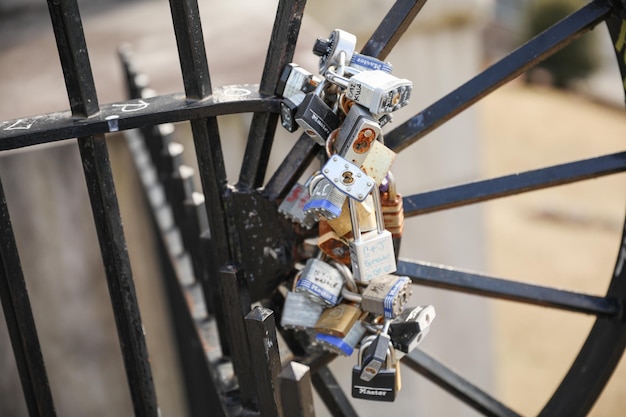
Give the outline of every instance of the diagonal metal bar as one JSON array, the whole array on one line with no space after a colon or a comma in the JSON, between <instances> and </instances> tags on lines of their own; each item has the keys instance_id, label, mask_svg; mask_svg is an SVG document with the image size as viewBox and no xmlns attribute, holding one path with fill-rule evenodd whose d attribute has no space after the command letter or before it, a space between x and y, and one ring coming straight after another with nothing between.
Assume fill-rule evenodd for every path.
<instances>
[{"instance_id":1,"label":"diagonal metal bar","mask_svg":"<svg viewBox=\"0 0 626 417\"><path fill-rule=\"evenodd\" d=\"M608 17L612 9L610 2L602 0L596 0L586 5L571 15L537 36L469 81L394 129L385 136L385 145L398 152L412 144L473 104L500 86L516 77L537 63L543 60L592 28L597 24Z\"/></svg>"},{"instance_id":2,"label":"diagonal metal bar","mask_svg":"<svg viewBox=\"0 0 626 417\"><path fill-rule=\"evenodd\" d=\"M270 95L274 93L281 73L286 65L292 61L299 33L306 0L280 0L271 36L259 89L261 93ZM252 120L237 187L241 190L247 190L260 187L264 179L278 120L278 113L254 113Z\"/></svg>"},{"instance_id":3,"label":"diagonal metal bar","mask_svg":"<svg viewBox=\"0 0 626 417\"><path fill-rule=\"evenodd\" d=\"M377 28L361 50L362 54L375 57L382 60L386 59L388 55L421 10L427 0L397 0L383 19Z\"/></svg>"},{"instance_id":4,"label":"diagonal metal bar","mask_svg":"<svg viewBox=\"0 0 626 417\"><path fill-rule=\"evenodd\" d=\"M410 217L495 199L512 195L599 177L626 171L626 151L602 156L524 172L495 178L412 195L402 198L406 217Z\"/></svg>"},{"instance_id":5,"label":"diagonal metal bar","mask_svg":"<svg viewBox=\"0 0 626 417\"><path fill-rule=\"evenodd\" d=\"M128 254L104 135L78 137L79 147L106 276L128 382L135 415L143 417L157 417L158 411L156 397L140 313L134 287ZM78 7L76 0L48 0L48 6L55 33L56 42L73 116L79 118L93 115L98 112L97 98Z\"/></svg>"},{"instance_id":6,"label":"diagonal metal bar","mask_svg":"<svg viewBox=\"0 0 626 417\"><path fill-rule=\"evenodd\" d=\"M433 358L429 356L420 350L417 349L402 358L402 363L429 380L484 415L490 417L519 417L521 416L498 401Z\"/></svg>"},{"instance_id":7,"label":"diagonal metal bar","mask_svg":"<svg viewBox=\"0 0 626 417\"><path fill-rule=\"evenodd\" d=\"M409 276L415 284L506 300L569 311L609 317L618 317L622 312L622 308L618 299L614 298L596 296L537 285L486 276L423 262L400 260L397 265L397 274Z\"/></svg>"},{"instance_id":8,"label":"diagonal metal bar","mask_svg":"<svg viewBox=\"0 0 626 417\"><path fill-rule=\"evenodd\" d=\"M312 374L312 382L316 391L326 406L330 414L334 417L359 417L329 368L324 366Z\"/></svg>"},{"instance_id":9,"label":"diagonal metal bar","mask_svg":"<svg viewBox=\"0 0 626 417\"><path fill-rule=\"evenodd\" d=\"M20 260L2 185L0 181L0 298L15 359L29 416L34 417L52 417L56 415L44 362Z\"/></svg>"},{"instance_id":10,"label":"diagonal metal bar","mask_svg":"<svg viewBox=\"0 0 626 417\"><path fill-rule=\"evenodd\" d=\"M263 195L272 201L283 197L303 173L308 165L309 165L321 148L306 134L302 134L275 172L266 185L263 191Z\"/></svg>"}]
</instances>

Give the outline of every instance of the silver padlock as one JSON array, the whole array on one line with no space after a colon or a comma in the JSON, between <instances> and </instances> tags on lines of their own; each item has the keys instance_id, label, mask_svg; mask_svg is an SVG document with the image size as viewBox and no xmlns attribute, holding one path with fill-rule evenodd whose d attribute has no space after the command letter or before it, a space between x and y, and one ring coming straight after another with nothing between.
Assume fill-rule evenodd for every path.
<instances>
[{"instance_id":1,"label":"silver padlock","mask_svg":"<svg viewBox=\"0 0 626 417\"><path fill-rule=\"evenodd\" d=\"M358 166L347 160L339 155L332 155L323 167L321 171L323 176L342 192L351 198L361 202L365 200L375 185L375 181L361 170Z\"/></svg>"},{"instance_id":2,"label":"silver padlock","mask_svg":"<svg viewBox=\"0 0 626 417\"><path fill-rule=\"evenodd\" d=\"M312 258L307 261L295 288L295 292L302 292L313 301L325 307L331 307L336 305L339 301L344 283L344 278L338 269L318 258Z\"/></svg>"},{"instance_id":3,"label":"silver padlock","mask_svg":"<svg viewBox=\"0 0 626 417\"><path fill-rule=\"evenodd\" d=\"M409 353L414 350L429 332L432 322L436 316L435 308L431 305L421 306L413 308L407 309L400 315L391 321L389 328L389 333L393 346L401 352L405 353Z\"/></svg>"},{"instance_id":4,"label":"silver padlock","mask_svg":"<svg viewBox=\"0 0 626 417\"><path fill-rule=\"evenodd\" d=\"M283 306L281 321L281 326L286 329L304 330L313 328L319 319L323 311L323 307L319 304L313 301L303 293L293 292L291 291L287 293Z\"/></svg>"},{"instance_id":5,"label":"silver padlock","mask_svg":"<svg viewBox=\"0 0 626 417\"><path fill-rule=\"evenodd\" d=\"M276 95L285 98L289 98L299 92L307 93L315 89L316 84L312 74L305 69L294 63L290 63L285 66L277 84L276 91L275 90Z\"/></svg>"},{"instance_id":6,"label":"silver padlock","mask_svg":"<svg viewBox=\"0 0 626 417\"><path fill-rule=\"evenodd\" d=\"M411 287L412 283L411 279L405 276L387 275L383 275L370 281L362 294L361 308L365 311L378 315L382 315L387 318L394 318L401 314L411 294Z\"/></svg>"},{"instance_id":7,"label":"silver padlock","mask_svg":"<svg viewBox=\"0 0 626 417\"><path fill-rule=\"evenodd\" d=\"M347 98L367 108L372 114L377 116L393 112L407 105L412 91L412 82L407 79L401 79L390 74L384 71L377 70L360 72L349 78L342 76L336 72L334 67L330 67L326 74L326 79L336 84L345 89L345 94Z\"/></svg>"},{"instance_id":8,"label":"silver padlock","mask_svg":"<svg viewBox=\"0 0 626 417\"><path fill-rule=\"evenodd\" d=\"M310 200L303 206L305 213L314 215L318 218L333 219L339 216L342 211L342 207L347 196L343 193L321 174L320 174L313 177L309 180L308 185L310 196Z\"/></svg>"},{"instance_id":9,"label":"silver padlock","mask_svg":"<svg viewBox=\"0 0 626 417\"><path fill-rule=\"evenodd\" d=\"M380 125L367 109L357 104L353 104L345 118L334 141L333 145L336 152L341 156L359 167L363 164L373 144L377 140L381 133Z\"/></svg>"},{"instance_id":10,"label":"silver padlock","mask_svg":"<svg viewBox=\"0 0 626 417\"><path fill-rule=\"evenodd\" d=\"M350 214L354 238L349 243L352 270L355 280L362 282L367 283L376 278L396 271L396 263L392 237L391 233L384 228L384 221L382 217L382 213L380 195L377 188L372 193L376 218L377 230L368 232L362 234L358 223L358 216L355 203L351 198L349 202Z\"/></svg>"},{"instance_id":11,"label":"silver padlock","mask_svg":"<svg viewBox=\"0 0 626 417\"><path fill-rule=\"evenodd\" d=\"M299 183L296 183L289 192L278 207L278 212L282 214L287 218L292 221L307 229L311 229L317 221L317 217L311 214L307 214L304 210L306 203L310 200L310 196L307 187Z\"/></svg>"}]
</instances>

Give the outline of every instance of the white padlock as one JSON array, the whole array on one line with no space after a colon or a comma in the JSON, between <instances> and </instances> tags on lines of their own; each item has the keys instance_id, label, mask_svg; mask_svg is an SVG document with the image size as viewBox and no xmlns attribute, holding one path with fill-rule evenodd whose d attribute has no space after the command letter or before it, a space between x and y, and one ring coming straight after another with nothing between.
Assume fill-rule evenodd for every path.
<instances>
[{"instance_id":1,"label":"white padlock","mask_svg":"<svg viewBox=\"0 0 626 417\"><path fill-rule=\"evenodd\" d=\"M349 204L353 235L353 240L349 242L352 270L355 280L365 283L367 283L373 279L396 271L396 264L392 236L390 232L384 229L384 221L382 217L382 211L380 195L378 189L374 189L372 193L376 217L377 229L366 233L362 233L359 227L355 201L349 199Z\"/></svg>"}]
</instances>

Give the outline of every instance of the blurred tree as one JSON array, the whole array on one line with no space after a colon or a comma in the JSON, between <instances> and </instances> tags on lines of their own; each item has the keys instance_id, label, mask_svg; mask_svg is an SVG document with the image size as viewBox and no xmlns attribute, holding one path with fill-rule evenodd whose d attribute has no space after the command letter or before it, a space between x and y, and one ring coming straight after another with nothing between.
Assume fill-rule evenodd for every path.
<instances>
[{"instance_id":1,"label":"blurred tree","mask_svg":"<svg viewBox=\"0 0 626 417\"><path fill-rule=\"evenodd\" d=\"M558 88L567 88L573 80L586 78L596 67L597 61L594 47L595 39L591 33L587 33L574 41L536 66L528 72L527 80L532 81L538 78L537 74L543 70L549 74L549 81ZM525 33L526 40L530 39L573 12L584 2L580 0L531 0L527 2L525 24L526 28Z\"/></svg>"}]
</instances>

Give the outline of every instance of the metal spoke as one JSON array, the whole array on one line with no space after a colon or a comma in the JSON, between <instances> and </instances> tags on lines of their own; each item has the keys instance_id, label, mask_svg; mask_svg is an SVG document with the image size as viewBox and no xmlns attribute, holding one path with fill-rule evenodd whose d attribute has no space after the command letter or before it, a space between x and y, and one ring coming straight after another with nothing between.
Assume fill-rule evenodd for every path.
<instances>
[{"instance_id":1,"label":"metal spoke","mask_svg":"<svg viewBox=\"0 0 626 417\"><path fill-rule=\"evenodd\" d=\"M314 388L326 406L328 410L333 417L359 417L354 409L329 368L327 366L323 366L311 375Z\"/></svg>"},{"instance_id":2,"label":"metal spoke","mask_svg":"<svg viewBox=\"0 0 626 417\"><path fill-rule=\"evenodd\" d=\"M415 284L506 300L576 312L611 317L618 317L622 312L622 306L617 298L602 297L541 286L486 276L423 262L400 260L397 265L397 274L409 276Z\"/></svg>"},{"instance_id":3,"label":"metal spoke","mask_svg":"<svg viewBox=\"0 0 626 417\"><path fill-rule=\"evenodd\" d=\"M286 65L292 61L300 28L306 0L280 0L271 36L259 89L261 93L270 95L274 94L281 73ZM265 112L254 114L251 125L237 188L244 190L261 187L264 179L278 120L278 114Z\"/></svg>"},{"instance_id":4,"label":"metal spoke","mask_svg":"<svg viewBox=\"0 0 626 417\"><path fill-rule=\"evenodd\" d=\"M491 200L494 199L555 186L622 172L626 170L626 151L607 155L510 175L460 185L438 190L411 195L403 198L405 217L409 217Z\"/></svg>"},{"instance_id":5,"label":"metal spoke","mask_svg":"<svg viewBox=\"0 0 626 417\"><path fill-rule=\"evenodd\" d=\"M610 2L601 0L596 0L586 5L579 10L542 33L481 73L393 130L385 136L385 145L398 152L412 144L485 96L500 86L506 83L568 44L576 38L594 27L598 23L607 18L612 9Z\"/></svg>"},{"instance_id":6,"label":"metal spoke","mask_svg":"<svg viewBox=\"0 0 626 417\"><path fill-rule=\"evenodd\" d=\"M52 417L56 415L47 375L24 277L3 189L0 181L0 298L15 359L29 416L34 417Z\"/></svg>"},{"instance_id":7,"label":"metal spoke","mask_svg":"<svg viewBox=\"0 0 626 417\"><path fill-rule=\"evenodd\" d=\"M402 358L402 363L431 381L479 412L486 416L493 417L520 417L518 414L498 401L433 358L429 356L417 348L416 350Z\"/></svg>"},{"instance_id":8,"label":"metal spoke","mask_svg":"<svg viewBox=\"0 0 626 417\"><path fill-rule=\"evenodd\" d=\"M427 0L410 0L412 1L397 0L374 32L361 51L362 54L375 57L379 59L384 60L399 40L425 4Z\"/></svg>"},{"instance_id":9,"label":"metal spoke","mask_svg":"<svg viewBox=\"0 0 626 417\"><path fill-rule=\"evenodd\" d=\"M281 198L285 195L302 174L314 158L320 148L316 144L309 136L303 133L282 162L268 182L263 191L263 195L271 201Z\"/></svg>"}]
</instances>

